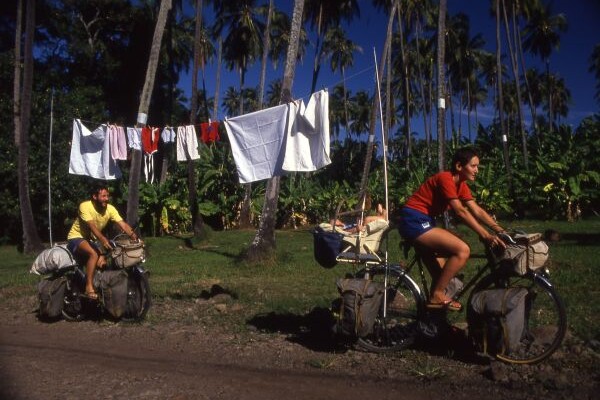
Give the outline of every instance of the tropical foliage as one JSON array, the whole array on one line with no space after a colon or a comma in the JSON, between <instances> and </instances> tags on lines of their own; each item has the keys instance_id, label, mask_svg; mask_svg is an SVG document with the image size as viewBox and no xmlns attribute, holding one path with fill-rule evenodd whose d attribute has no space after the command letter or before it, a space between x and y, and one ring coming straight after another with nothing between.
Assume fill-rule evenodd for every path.
<instances>
[{"instance_id":1,"label":"tropical foliage","mask_svg":"<svg viewBox=\"0 0 600 400\"><path fill-rule=\"evenodd\" d=\"M397 209L424 178L437 171L440 156L447 160L457 147L473 142L479 147L483 166L473 189L482 205L498 216L574 219L599 212L600 167L596 151L600 146L600 113L586 118L575 128L565 124L571 97L567 82L555 71L549 61L567 26L566 16L554 13L545 0L489 2L497 16L489 20L502 28L500 64L480 33L473 32L468 16L462 13L446 16L444 74L448 134L440 155L434 129L437 102L435 92L438 4L433 1L372 1L379 13L393 12L391 50L383 64L382 103L386 109L388 182L390 207ZM34 68L28 136L28 190L38 234L47 241L51 224L54 239L64 239L78 202L86 197L87 178L67 174L73 116L96 122L131 123L138 110L153 32L160 7L160 1L45 0L36 2ZM179 81L194 59L194 29L201 29L198 67L202 77L193 115L196 123L208 121L217 108L230 117L280 103L283 62L290 39L291 11L286 2L274 1L274 9L269 13L269 2L242 0L203 3L203 22L194 27L193 9L202 3L173 0L163 39L149 111L150 123L157 126L184 124L192 119ZM347 72L362 49L350 39L349 31L366 2L306 0L296 62L313 52L312 87L317 87L323 62L339 77L340 84L329 89L332 166L308 175L290 175L281 178L276 218L278 227L317 223L330 217L341 203L350 208L356 205L372 121L371 117L376 98L373 88L347 89ZM238 227L245 197L249 200L252 225L258 226L265 199L265 181L246 188L239 185L226 133L221 131L219 142L201 146L201 160L194 165L197 196L190 196L189 167L176 163L173 147L163 146L154 162L164 180L139 184L139 222L146 235L192 231L191 209L198 209L205 223L218 230ZM14 173L20 168L17 155L25 146L6 139L0 143L1 242L22 242L23 232L19 186L24 185ZM15 61L16 4L0 7L0 124L13 129ZM378 138L367 187L375 199L384 199L383 142ZM112 183L113 202L125 214L131 164L124 162L124 180ZM235 74L237 84L208 93L205 80L221 79L205 75L209 63L220 73ZM277 74L267 74L266 88L261 86L253 73L263 54ZM600 93L600 44L589 50L589 69L596 77L596 89ZM481 109L492 105L494 118L484 126ZM526 53L541 58L543 69L527 64ZM54 135L50 144L48 134L52 107ZM424 131L416 134L415 121L419 121ZM464 126L461 114L469 115Z\"/></svg>"}]
</instances>

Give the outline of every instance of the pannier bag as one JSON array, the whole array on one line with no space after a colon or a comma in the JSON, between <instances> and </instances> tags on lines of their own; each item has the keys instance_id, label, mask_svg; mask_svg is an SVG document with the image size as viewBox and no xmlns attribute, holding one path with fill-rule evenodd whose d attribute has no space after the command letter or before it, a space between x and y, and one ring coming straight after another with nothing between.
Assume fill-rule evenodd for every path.
<instances>
[{"instance_id":1,"label":"pannier bag","mask_svg":"<svg viewBox=\"0 0 600 400\"><path fill-rule=\"evenodd\" d=\"M525 275L528 270L535 270L544 266L549 256L548 245L542 240L542 236L539 232L532 234L518 234L514 236L516 244L508 244L501 258L501 263L511 265L515 272L520 275Z\"/></svg>"},{"instance_id":2,"label":"pannier bag","mask_svg":"<svg viewBox=\"0 0 600 400\"><path fill-rule=\"evenodd\" d=\"M467 315L469 334L477 350L492 356L499 354L508 354L516 350L520 342L526 335L527 331L526 326L527 296L528 292L525 288L510 288L506 289L497 289L483 290L472 295Z\"/></svg>"},{"instance_id":3,"label":"pannier bag","mask_svg":"<svg viewBox=\"0 0 600 400\"><path fill-rule=\"evenodd\" d=\"M145 255L145 250L142 242L118 241L111 252L111 256L118 268L126 268L144 261Z\"/></svg>"},{"instance_id":4,"label":"pannier bag","mask_svg":"<svg viewBox=\"0 0 600 400\"><path fill-rule=\"evenodd\" d=\"M75 260L65 244L58 244L50 248L43 250L36 258L31 266L30 273L41 275L49 274L57 271L61 269L70 267L76 264Z\"/></svg>"},{"instance_id":5,"label":"pannier bag","mask_svg":"<svg viewBox=\"0 0 600 400\"><path fill-rule=\"evenodd\" d=\"M313 232L314 242L314 258L323 268L333 268L337 263L336 258L342 249L342 244L343 236L341 233L333 231L327 231L317 226Z\"/></svg>"},{"instance_id":6,"label":"pannier bag","mask_svg":"<svg viewBox=\"0 0 600 400\"><path fill-rule=\"evenodd\" d=\"M344 335L355 337L365 337L371 333L383 299L384 287L382 283L364 279L338 279L337 284L338 290L341 296L341 303L339 312L338 327L338 332Z\"/></svg>"},{"instance_id":7,"label":"pannier bag","mask_svg":"<svg viewBox=\"0 0 600 400\"><path fill-rule=\"evenodd\" d=\"M40 318L53 319L59 317L62 313L65 291L67 282L67 278L63 276L52 279L43 279L38 284L38 293L39 307L38 314Z\"/></svg>"},{"instance_id":8,"label":"pannier bag","mask_svg":"<svg viewBox=\"0 0 600 400\"><path fill-rule=\"evenodd\" d=\"M100 289L101 299L107 312L114 318L119 318L124 314L127 305L128 289L128 276L126 271L122 270L107 270L98 275L98 285Z\"/></svg>"}]
</instances>

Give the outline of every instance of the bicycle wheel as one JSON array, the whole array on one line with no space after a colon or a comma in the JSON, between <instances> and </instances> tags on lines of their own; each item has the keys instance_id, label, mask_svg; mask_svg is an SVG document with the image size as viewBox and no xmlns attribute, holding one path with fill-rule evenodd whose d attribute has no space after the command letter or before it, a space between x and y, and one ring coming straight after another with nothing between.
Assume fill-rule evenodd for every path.
<instances>
[{"instance_id":1,"label":"bicycle wheel","mask_svg":"<svg viewBox=\"0 0 600 400\"><path fill-rule=\"evenodd\" d=\"M389 266L386 289L383 303L375 322L372 333L365 337L358 338L357 342L358 346L366 350L376 352L386 352L402 350L413 344L418 333L417 326L420 317L423 311L424 301L421 293L415 282L398 266ZM386 275L386 266L378 266L367 270L358 271L357 277L362 278L367 277L372 280L384 283Z\"/></svg>"},{"instance_id":2,"label":"bicycle wheel","mask_svg":"<svg viewBox=\"0 0 600 400\"><path fill-rule=\"evenodd\" d=\"M132 272L128 278L127 301L126 309L121 319L126 322L137 322L144 319L151 305L150 288L147 274Z\"/></svg>"},{"instance_id":3,"label":"bicycle wheel","mask_svg":"<svg viewBox=\"0 0 600 400\"><path fill-rule=\"evenodd\" d=\"M481 290L497 288L523 288L527 290L526 302L525 321L526 328L518 347L507 352L495 354L496 359L504 362L516 364L533 364L541 362L553 354L563 341L567 328L567 321L564 303L548 279L547 275L542 272L530 272L524 276L509 276L499 272L485 277L477 284L471 294Z\"/></svg>"},{"instance_id":4,"label":"bicycle wheel","mask_svg":"<svg viewBox=\"0 0 600 400\"><path fill-rule=\"evenodd\" d=\"M85 308L81 296L84 291L84 286L77 280L77 276L74 274L67 274L67 285L63 301L62 315L65 320L74 322L83 320L85 316Z\"/></svg>"}]
</instances>

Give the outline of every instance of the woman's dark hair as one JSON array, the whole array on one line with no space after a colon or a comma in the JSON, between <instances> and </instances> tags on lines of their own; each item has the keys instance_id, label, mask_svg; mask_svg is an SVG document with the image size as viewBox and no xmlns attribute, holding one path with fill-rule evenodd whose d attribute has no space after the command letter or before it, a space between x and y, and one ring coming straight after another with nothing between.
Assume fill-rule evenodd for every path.
<instances>
[{"instance_id":1,"label":"woman's dark hair","mask_svg":"<svg viewBox=\"0 0 600 400\"><path fill-rule=\"evenodd\" d=\"M468 146L469 147L464 147L457 150L454 155L452 160L451 167L451 173L457 173L456 167L457 163L461 166L467 165L472 158L478 155L477 151L474 147Z\"/></svg>"}]
</instances>

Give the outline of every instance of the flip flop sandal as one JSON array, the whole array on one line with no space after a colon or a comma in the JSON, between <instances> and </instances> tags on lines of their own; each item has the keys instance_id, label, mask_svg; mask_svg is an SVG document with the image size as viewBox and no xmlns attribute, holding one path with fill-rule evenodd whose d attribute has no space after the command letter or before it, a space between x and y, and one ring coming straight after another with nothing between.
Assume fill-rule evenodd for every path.
<instances>
[{"instance_id":1,"label":"flip flop sandal","mask_svg":"<svg viewBox=\"0 0 600 400\"><path fill-rule=\"evenodd\" d=\"M462 305L458 302L453 300L448 300L441 302L429 303L424 306L428 309L431 309L436 310L445 309L451 311L459 311L462 309Z\"/></svg>"},{"instance_id":2,"label":"flip flop sandal","mask_svg":"<svg viewBox=\"0 0 600 400\"><path fill-rule=\"evenodd\" d=\"M87 292L83 294L81 294L81 296L90 300L98 301L98 294L95 292Z\"/></svg>"}]
</instances>

